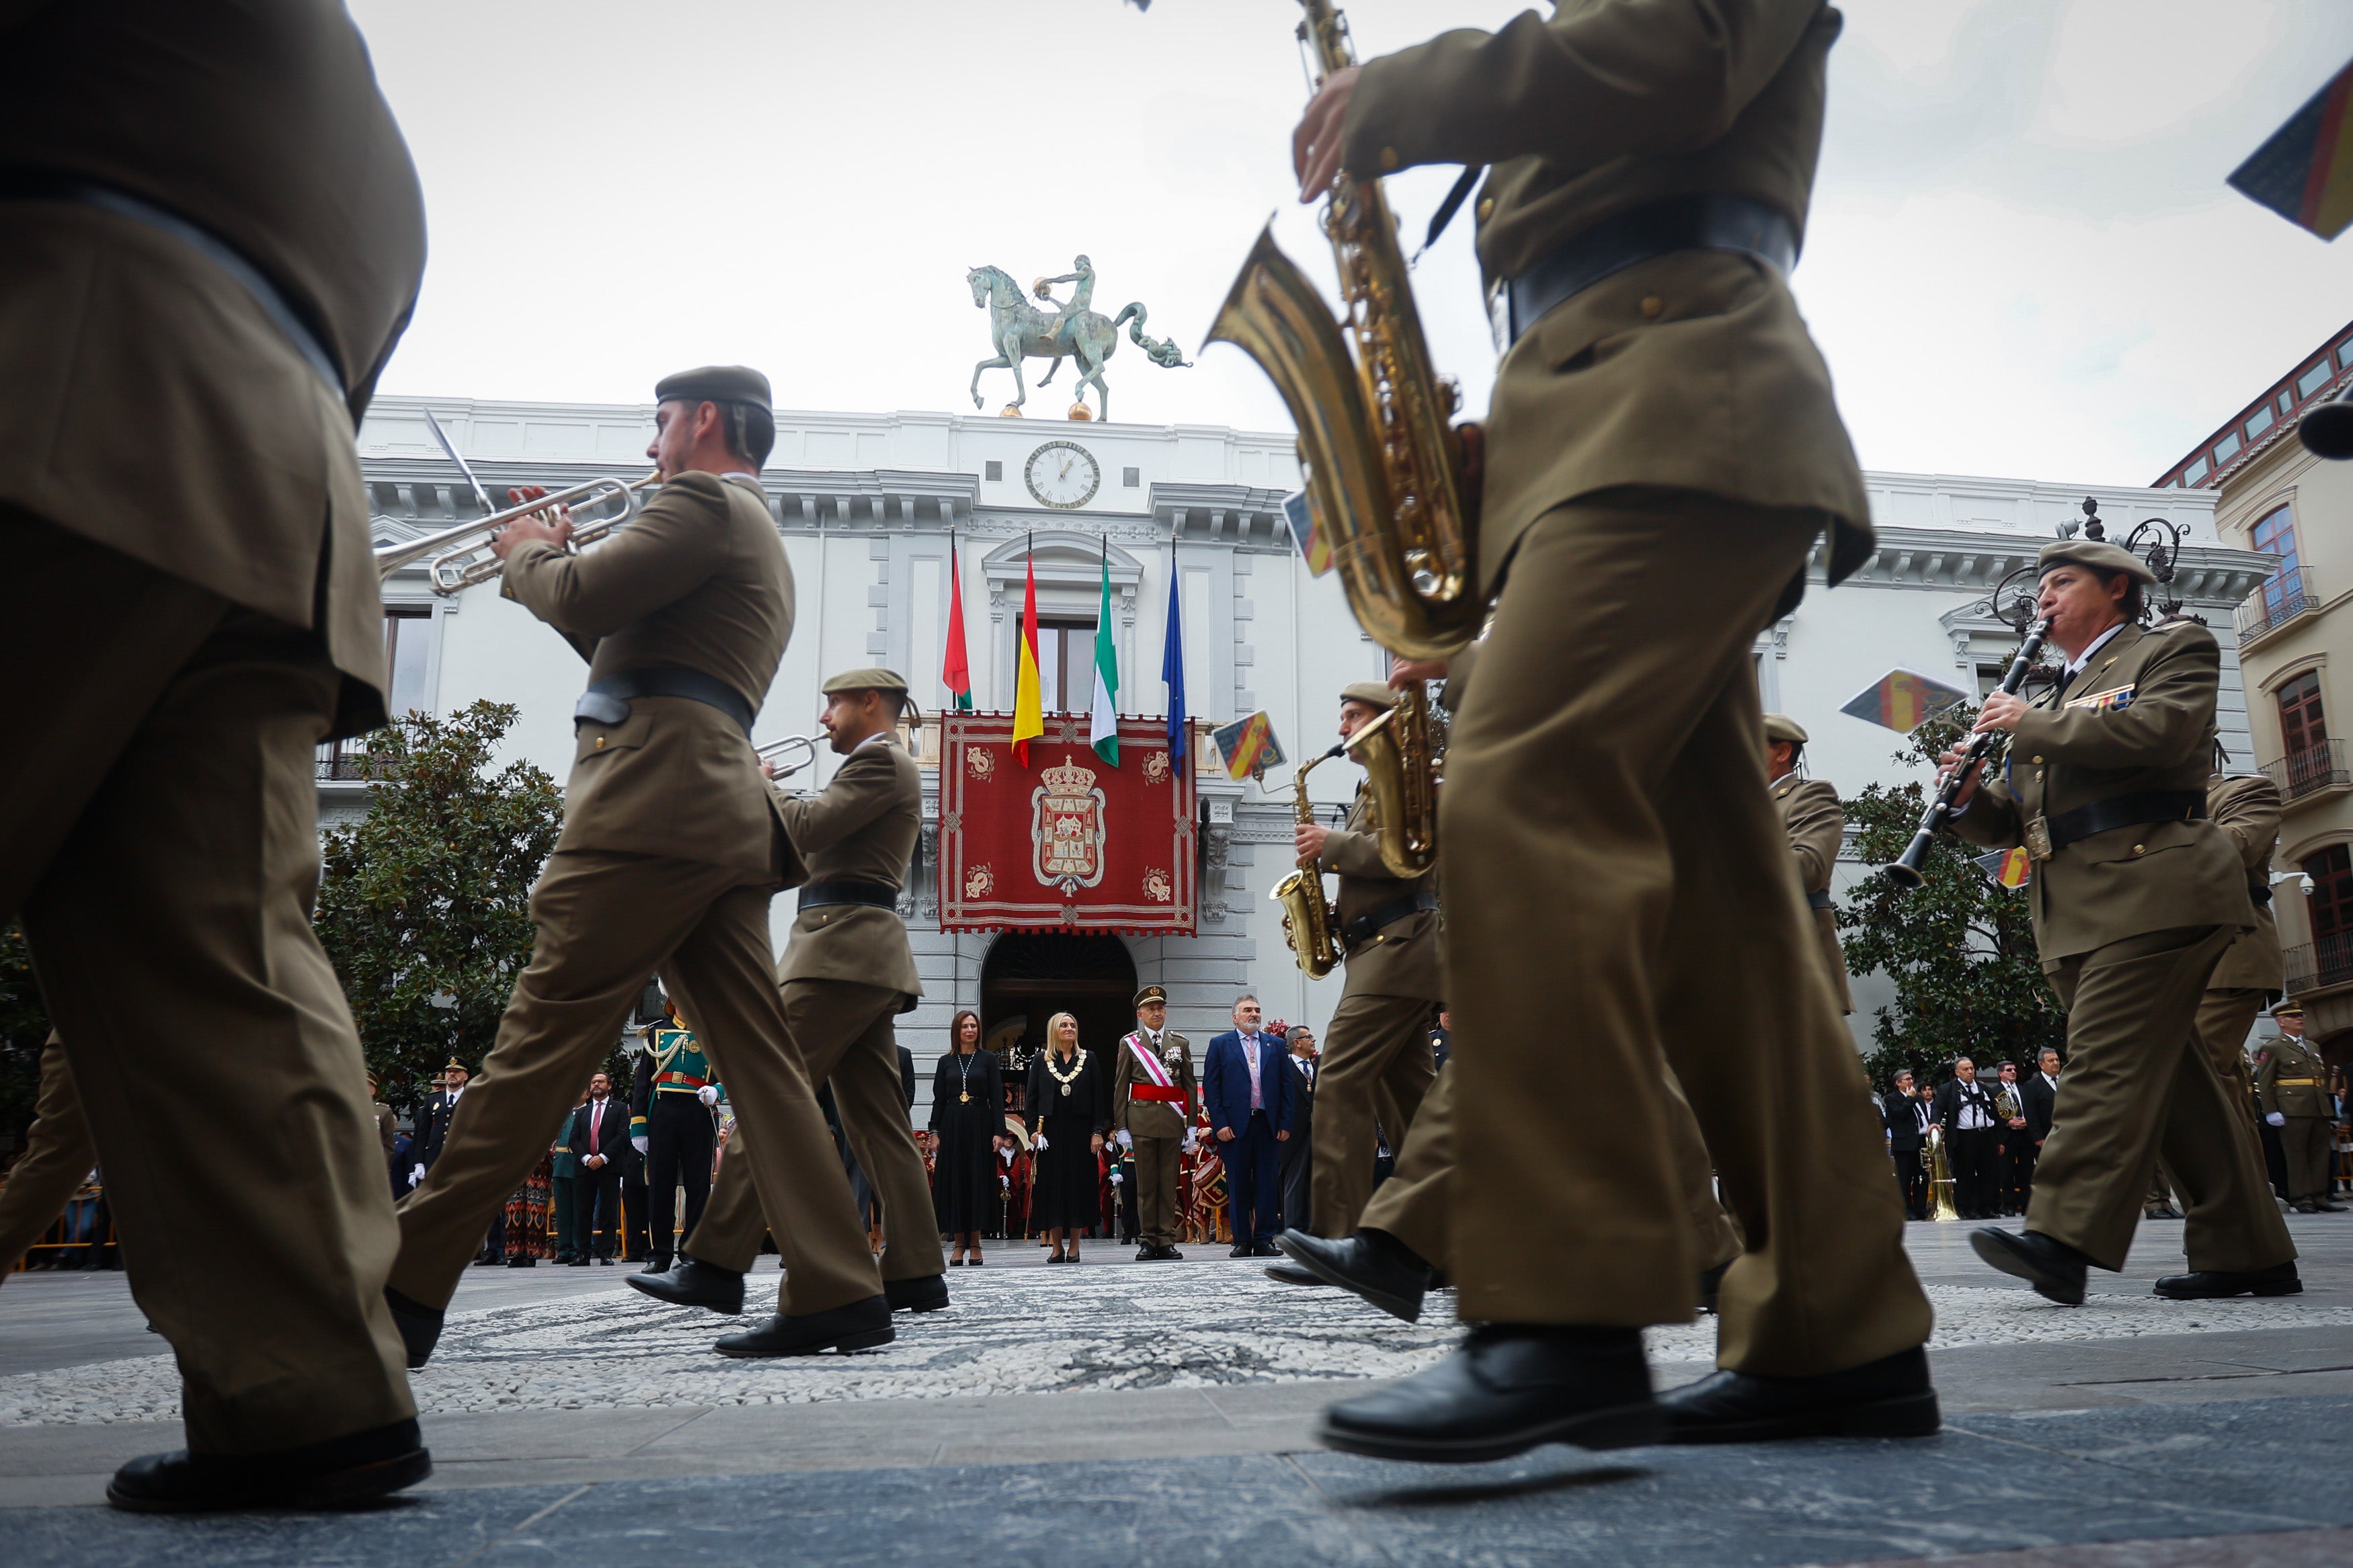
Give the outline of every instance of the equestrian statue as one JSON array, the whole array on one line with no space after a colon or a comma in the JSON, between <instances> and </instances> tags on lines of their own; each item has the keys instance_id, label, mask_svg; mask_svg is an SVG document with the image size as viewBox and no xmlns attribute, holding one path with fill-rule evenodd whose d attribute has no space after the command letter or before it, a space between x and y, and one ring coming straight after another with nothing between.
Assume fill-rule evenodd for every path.
<instances>
[{"instance_id":1,"label":"equestrian statue","mask_svg":"<svg viewBox=\"0 0 2353 1568\"><path fill-rule=\"evenodd\" d=\"M996 367L1012 370L1017 395L1000 413L1018 417L1026 400L1021 362L1026 358L1049 358L1052 363L1039 384L1042 390L1066 356L1077 359L1080 386L1070 416L1074 419L1108 419L1108 394L1102 369L1117 346L1119 326L1127 323L1132 341L1156 364L1172 369L1188 365L1174 341L1155 339L1144 332L1148 312L1141 302L1130 302L1113 319L1090 309L1094 275L1089 258L1080 255L1071 274L1036 279L1028 292L1002 268L984 266L967 271L975 307L987 307L997 356L976 363L970 389L976 408L985 405L978 384L983 372ZM1068 303L1054 301L1050 289L1061 282L1074 285ZM1099 405L1091 415L1085 404L1085 388L1093 385ZM1056 308L1051 314L1030 302L1030 293Z\"/></svg>"}]
</instances>

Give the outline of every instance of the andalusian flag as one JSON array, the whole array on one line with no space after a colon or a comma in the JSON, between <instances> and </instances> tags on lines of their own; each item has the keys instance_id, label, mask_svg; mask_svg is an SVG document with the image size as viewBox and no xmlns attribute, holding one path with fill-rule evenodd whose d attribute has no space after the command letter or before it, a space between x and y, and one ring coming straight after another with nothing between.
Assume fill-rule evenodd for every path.
<instances>
[{"instance_id":1,"label":"andalusian flag","mask_svg":"<svg viewBox=\"0 0 2353 1568\"><path fill-rule=\"evenodd\" d=\"M952 597L942 679L956 710L970 711L974 708L969 670L961 591L960 565L952 532L951 541Z\"/></svg>"},{"instance_id":2,"label":"andalusian flag","mask_svg":"<svg viewBox=\"0 0 2353 1568\"><path fill-rule=\"evenodd\" d=\"M2353 223L2353 124L2348 124L2348 108L2353 108L2353 64L2335 75L2228 178L2228 184L2253 200L2325 239L2332 239Z\"/></svg>"},{"instance_id":3,"label":"andalusian flag","mask_svg":"<svg viewBox=\"0 0 2353 1568\"><path fill-rule=\"evenodd\" d=\"M1019 643L1012 748L1017 761L1025 767L1029 765L1029 740L1043 735L1034 560L1034 552L1026 564L1027 580ZM1034 552L1034 535L1029 548Z\"/></svg>"},{"instance_id":4,"label":"andalusian flag","mask_svg":"<svg viewBox=\"0 0 2353 1568\"><path fill-rule=\"evenodd\" d=\"M1103 542L1101 601L1094 646L1094 676L1089 742L1099 756L1115 769L1120 762L1116 700L1120 685L1117 658L1113 635L1111 588L1108 574L1107 535Z\"/></svg>"},{"instance_id":5,"label":"andalusian flag","mask_svg":"<svg viewBox=\"0 0 2353 1568\"><path fill-rule=\"evenodd\" d=\"M1899 668L1892 670L1841 707L1841 711L1906 734L1922 723L1948 711L1968 700L1968 694L1954 686L1911 670Z\"/></svg>"}]
</instances>

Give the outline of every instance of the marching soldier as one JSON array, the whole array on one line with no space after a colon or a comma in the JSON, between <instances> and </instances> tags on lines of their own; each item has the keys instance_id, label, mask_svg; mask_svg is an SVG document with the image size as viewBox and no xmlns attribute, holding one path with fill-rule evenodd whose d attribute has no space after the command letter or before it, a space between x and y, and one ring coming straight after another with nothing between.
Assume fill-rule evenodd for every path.
<instances>
[{"instance_id":1,"label":"marching soldier","mask_svg":"<svg viewBox=\"0 0 2353 1568\"><path fill-rule=\"evenodd\" d=\"M1312 822L1293 825L1296 857L1339 877L1335 910L1345 968L1343 994L1332 1016L1319 1067L1317 1145L1310 1181L1314 1233L1335 1239L1351 1235L1374 1188L1376 1100L1385 1090L1398 1120L1381 1123L1394 1147L1405 1138L1436 1074L1429 1025L1442 995L1442 923L1434 873L1409 880L1392 876L1382 860L1372 824L1372 795L1362 784L1342 830ZM1344 689L1337 731L1344 742L1396 705L1397 693L1386 684L1362 681Z\"/></svg>"},{"instance_id":2,"label":"marching soldier","mask_svg":"<svg viewBox=\"0 0 2353 1568\"><path fill-rule=\"evenodd\" d=\"M2240 847L2206 817L2221 652L2211 634L2193 621L2137 626L2150 568L2114 542L2083 538L2054 542L2039 552L2041 612L2067 663L2062 680L2032 701L2000 692L1987 698L1976 728L2010 735L2000 778L1963 780L1954 826L1963 838L1990 847L2025 847L2033 860L2029 908L2046 976L2068 1010L2068 1064L2063 1112L2042 1145L2024 1229L1973 1232L1979 1257L2056 1301L2081 1303L2088 1268L2122 1268L2161 1144L2188 1206L2184 1240L2191 1272L2158 1279L2157 1294L2181 1300L2300 1291L2293 1245L2266 1189L2257 1148L2199 1028L2201 1000L2221 954L2256 924Z\"/></svg>"},{"instance_id":3,"label":"marching soldier","mask_svg":"<svg viewBox=\"0 0 2353 1568\"><path fill-rule=\"evenodd\" d=\"M2257 1057L2255 1081L2265 1121L2279 1131L2287 1174L2289 1204L2299 1213L2345 1212L2331 1197L2336 1121L2328 1088L2328 1068L2324 1059L2303 1039L2304 1016L2300 1004L2288 1001L2274 1010L2282 1030Z\"/></svg>"},{"instance_id":4,"label":"marching soldier","mask_svg":"<svg viewBox=\"0 0 2353 1568\"><path fill-rule=\"evenodd\" d=\"M1764 716L1767 778L1773 799L1778 806L1820 939L1821 950L1844 1014L1854 1012L1848 973L1839 939L1830 888L1843 829L1843 812L1835 788L1825 781L1805 778L1798 773L1808 732L1788 715L1770 713Z\"/></svg>"},{"instance_id":5,"label":"marching soldier","mask_svg":"<svg viewBox=\"0 0 2353 1568\"><path fill-rule=\"evenodd\" d=\"M680 1185L686 1191L681 1235L691 1235L704 1210L711 1183L715 1130L712 1109L723 1097L723 1088L673 999L663 993L664 1017L648 1027L633 1071L631 1142L646 1163L650 1257L643 1272L659 1273L670 1268L674 1247L673 1218Z\"/></svg>"},{"instance_id":6,"label":"marching soldier","mask_svg":"<svg viewBox=\"0 0 2353 1568\"><path fill-rule=\"evenodd\" d=\"M2198 1013L2198 1032L2222 1079L2239 1091L2231 1098L2238 1110L2252 1110L2245 1045L2258 1015L2284 984L2284 958L2272 904L2270 863L2279 840L2282 804L2279 787L2264 773L2229 777L2217 772L2207 784L2208 817L2230 837L2243 870L2257 924L2226 949L2209 982Z\"/></svg>"},{"instance_id":7,"label":"marching soldier","mask_svg":"<svg viewBox=\"0 0 2353 1568\"><path fill-rule=\"evenodd\" d=\"M34 1121L27 1131L24 1149L0 1185L0 1284L28 1250L53 1224L92 1170L96 1154L64 1049L53 1031L42 1052Z\"/></svg>"},{"instance_id":8,"label":"marching soldier","mask_svg":"<svg viewBox=\"0 0 2353 1568\"><path fill-rule=\"evenodd\" d=\"M385 722L385 641L353 435L417 298L426 252L422 193L356 26L332 0L262 0L231 9L132 0L118 5L0 6L0 543L25 596L11 619L0 708L16 757L0 787L0 922L20 919L100 1163L136 1297L177 1357L188 1450L132 1460L109 1489L118 1507L163 1511L361 1500L411 1485L430 1471L380 1287L396 1235L355 1028L310 919L320 868L310 800L316 744ZM198 1163L145 1158L142 1146L193 1103L206 1107L212 1153Z\"/></svg>"},{"instance_id":9,"label":"marching soldier","mask_svg":"<svg viewBox=\"0 0 2353 1568\"><path fill-rule=\"evenodd\" d=\"M822 722L833 751L845 759L824 790L812 796L776 797L783 824L811 877L799 891L799 910L775 976L797 1058L812 1083L828 1084L851 1151L880 1198L887 1239L880 1270L891 1310L931 1311L948 1306L944 1256L921 1152L915 1144L893 1020L916 1005L923 991L897 903L920 830L921 772L894 732L909 700L907 683L897 672L871 667L840 673L825 681ZM746 1179L743 1152L769 1147L777 1131L756 1112L743 1116L710 1203L672 1270L631 1278L633 1287L665 1300L737 1313L764 1228L783 1239L819 1194L812 1191L795 1207L779 1206L776 1194ZM783 1353L774 1326L721 1341L724 1353L744 1356ZM779 1324L803 1309L802 1282L789 1267L780 1292ZM792 1226L769 1226L768 1215L794 1216Z\"/></svg>"},{"instance_id":10,"label":"marching soldier","mask_svg":"<svg viewBox=\"0 0 2353 1568\"><path fill-rule=\"evenodd\" d=\"M802 862L749 744L749 731L792 630L793 576L756 477L774 438L767 380L754 370L714 366L670 376L659 384L653 458L665 483L631 524L592 550L568 554L569 521L521 519L492 544L506 562L504 590L589 656L591 682L575 710L576 752L560 839L532 893L536 943L480 1074L457 1108L440 1161L400 1208L402 1246L386 1291L415 1366L428 1356L462 1265L490 1214L527 1173L582 1079L616 1041L648 974L658 972L698 1024L698 1040L730 1087L740 1116L765 1133L739 1150L767 1204L796 1217L777 1237L793 1280L793 1310L760 1330L762 1354L865 1349L892 1339L889 1310L773 977L767 908L775 891L802 879Z\"/></svg>"},{"instance_id":11,"label":"marching soldier","mask_svg":"<svg viewBox=\"0 0 2353 1568\"><path fill-rule=\"evenodd\" d=\"M1127 1196L1134 1207L1140 1244L1136 1261L1182 1260L1176 1247L1180 1156L1191 1143L1193 1119L1199 1107L1198 1091L1187 1038L1166 1028L1166 994L1160 984L1141 987L1133 1001L1138 1028L1122 1039L1113 1083L1112 1124L1133 1145L1134 1188Z\"/></svg>"},{"instance_id":12,"label":"marching soldier","mask_svg":"<svg viewBox=\"0 0 2353 1568\"><path fill-rule=\"evenodd\" d=\"M1316 199L1342 168L1359 179L1427 163L1491 163L1476 212L1479 253L1506 341L1486 428L1477 584L1498 594L1480 670L1452 723L1441 819L1447 880L1457 1170L1449 1257L1472 1332L1449 1362L1325 1414L1324 1441L1379 1458L1496 1458L1552 1440L1592 1447L1679 1439L1933 1432L1938 1417L1923 1351L1931 1312L1902 1248L1903 1213L1759 760L1764 744L1749 650L1757 632L1796 602L1816 542L1834 584L1869 555L1869 505L1821 363L1788 290L1820 136L1827 56L1841 18L1820 0L1744 0L1729 5L1567 5L1548 20L1525 13L1492 34L1464 28L1327 79L1293 136L1303 201ZM1654 1400L1638 1331L1693 1316L1700 1261L1678 1168L1668 1058L1689 1081L1748 1086L1694 1105L1732 1213L1754 1244L1724 1279L1718 1374ZM1609 1108L1565 1138L1564 1104Z\"/></svg>"}]
</instances>

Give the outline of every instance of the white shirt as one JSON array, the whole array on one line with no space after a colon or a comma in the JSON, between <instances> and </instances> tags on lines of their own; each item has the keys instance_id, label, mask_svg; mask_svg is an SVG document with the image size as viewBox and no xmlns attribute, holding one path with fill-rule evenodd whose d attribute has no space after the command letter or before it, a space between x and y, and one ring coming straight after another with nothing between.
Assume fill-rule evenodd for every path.
<instances>
[{"instance_id":1,"label":"white shirt","mask_svg":"<svg viewBox=\"0 0 2353 1568\"><path fill-rule=\"evenodd\" d=\"M2064 677L2069 682L2084 668L2098 651L2130 622L2119 622L2101 634L2065 667Z\"/></svg>"},{"instance_id":2,"label":"white shirt","mask_svg":"<svg viewBox=\"0 0 2353 1568\"><path fill-rule=\"evenodd\" d=\"M2053 1076L2045 1072L2037 1074L2044 1083L2050 1087L2055 1094L2057 1087L2057 1079Z\"/></svg>"},{"instance_id":3,"label":"white shirt","mask_svg":"<svg viewBox=\"0 0 2353 1568\"><path fill-rule=\"evenodd\" d=\"M1957 1103L1955 1125L1956 1131L1981 1130L1992 1127L1991 1097L1981 1083L1974 1080L1961 1085L1957 1080Z\"/></svg>"}]
</instances>

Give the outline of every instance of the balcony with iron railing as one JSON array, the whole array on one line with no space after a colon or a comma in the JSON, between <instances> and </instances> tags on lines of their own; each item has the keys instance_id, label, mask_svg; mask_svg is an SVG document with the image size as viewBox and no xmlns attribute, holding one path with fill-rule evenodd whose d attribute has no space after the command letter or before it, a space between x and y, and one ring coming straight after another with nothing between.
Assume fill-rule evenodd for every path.
<instances>
[{"instance_id":1,"label":"balcony with iron railing","mask_svg":"<svg viewBox=\"0 0 2353 1568\"><path fill-rule=\"evenodd\" d=\"M2353 932L2341 932L2316 938L2311 942L2284 949L2284 984L2287 992L2299 996L2319 990L2353 982Z\"/></svg>"},{"instance_id":2,"label":"balcony with iron railing","mask_svg":"<svg viewBox=\"0 0 2353 1568\"><path fill-rule=\"evenodd\" d=\"M2255 589L2240 605L2236 613L2238 638L2242 647L2270 636L2304 616L2318 612L2322 603L2309 574L2300 567L2284 570Z\"/></svg>"},{"instance_id":3,"label":"balcony with iron railing","mask_svg":"<svg viewBox=\"0 0 2353 1568\"><path fill-rule=\"evenodd\" d=\"M383 764L370 760L364 738L322 743L316 748L315 781L322 784L364 784L376 777Z\"/></svg>"},{"instance_id":4,"label":"balcony with iron railing","mask_svg":"<svg viewBox=\"0 0 2353 1568\"><path fill-rule=\"evenodd\" d=\"M2291 752L2282 759L2262 764L2262 770L2278 788L2284 803L2293 804L2335 790L2353 787L2353 773L2348 773L2343 739L2327 739Z\"/></svg>"}]
</instances>

